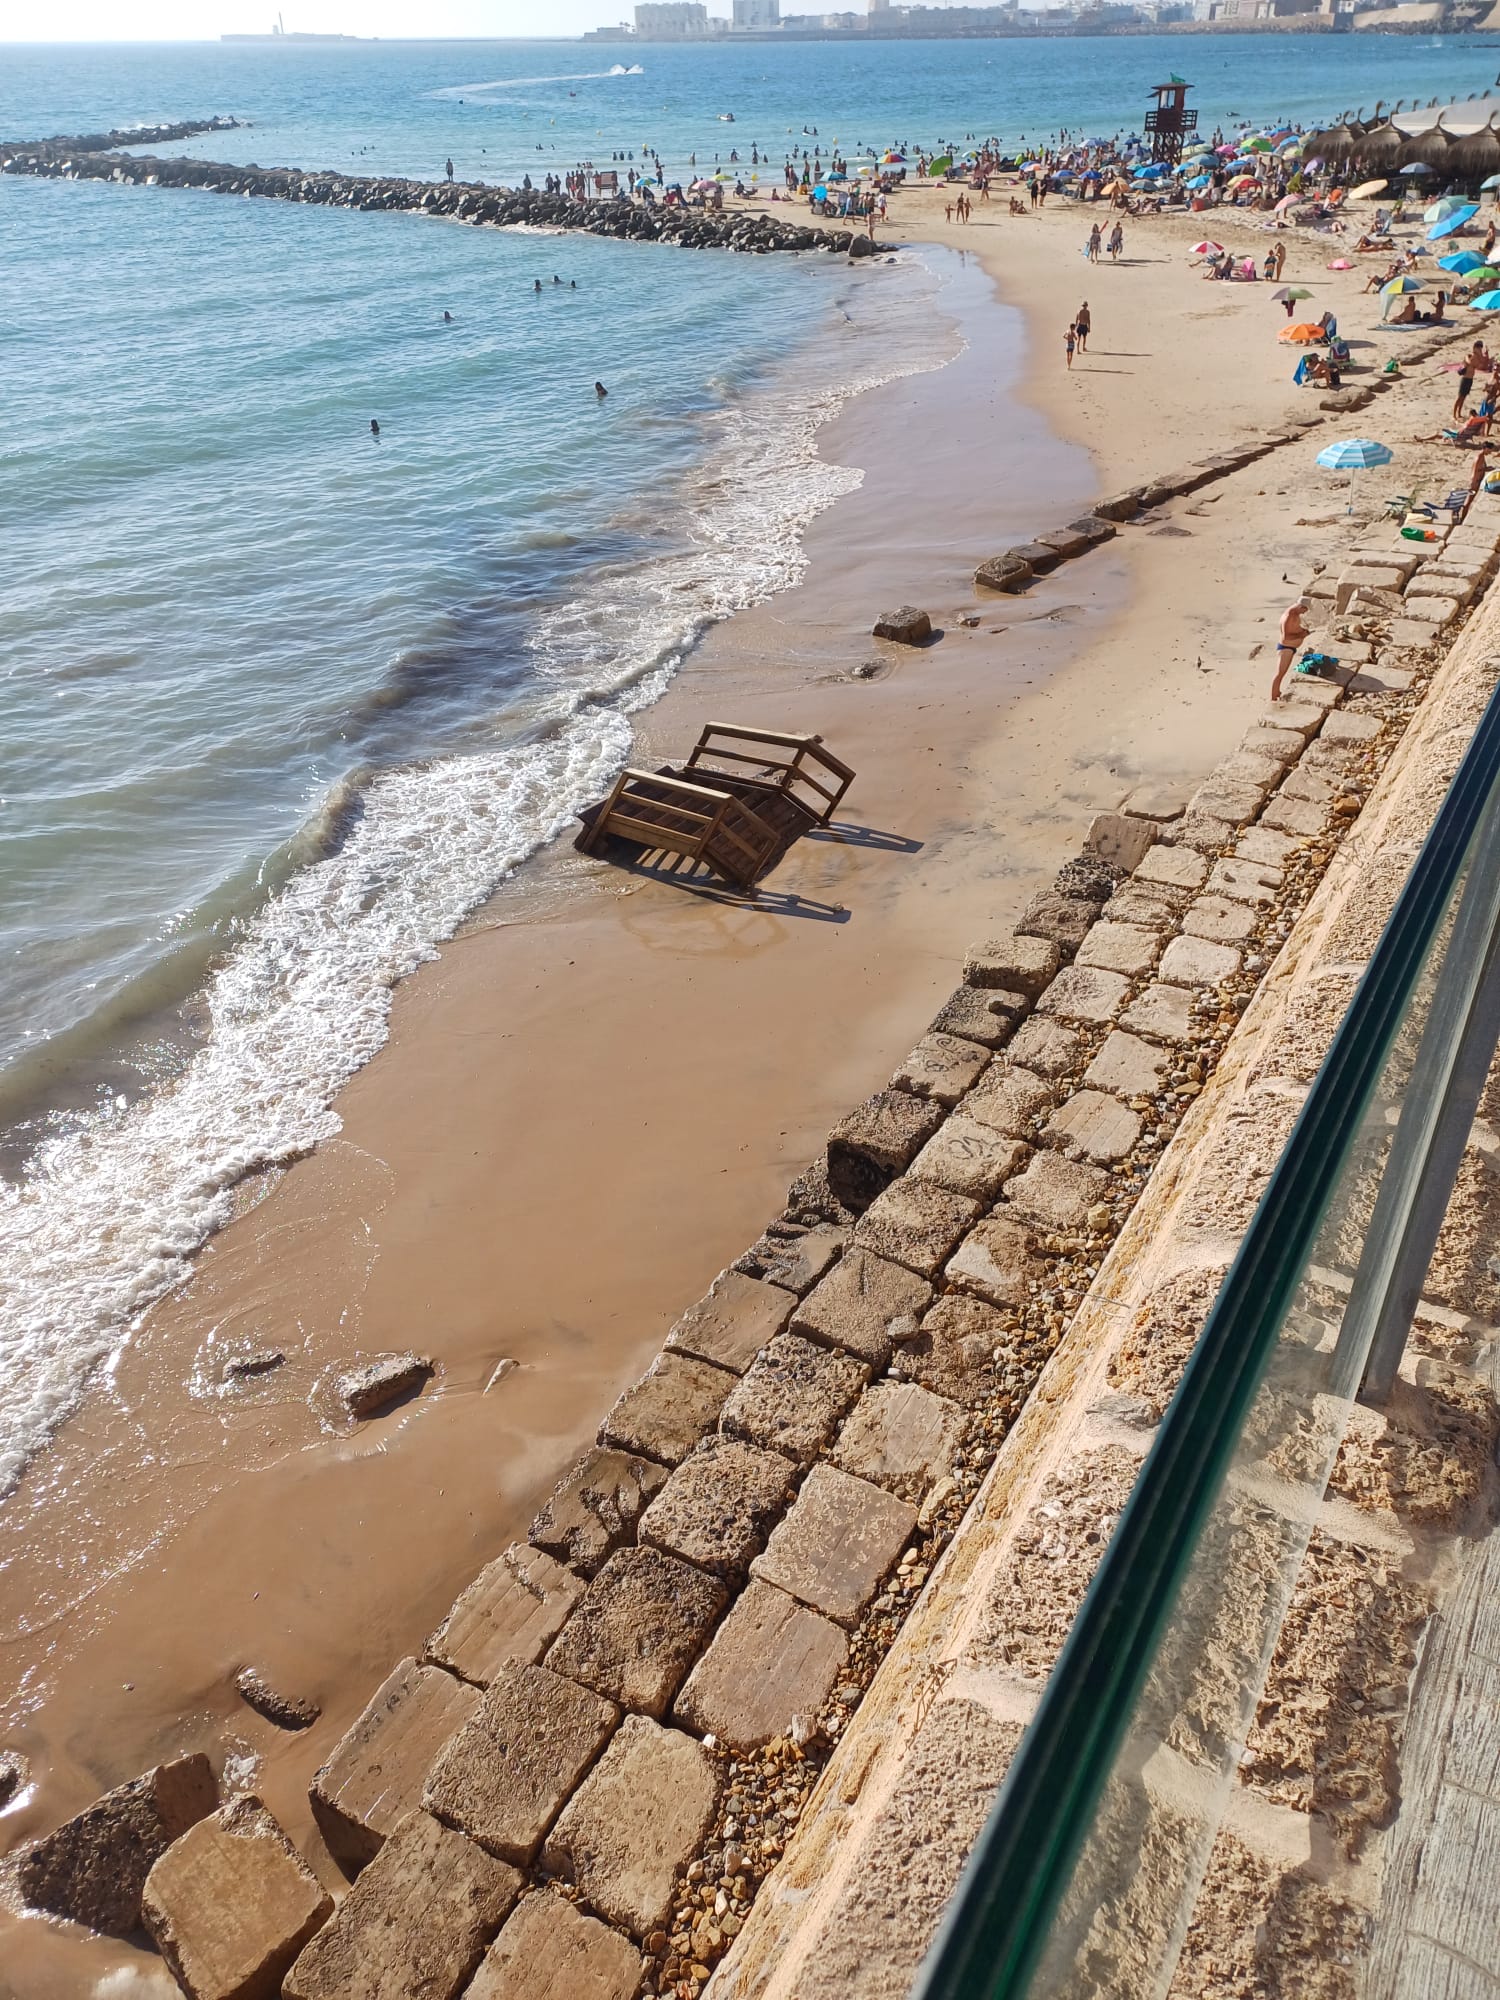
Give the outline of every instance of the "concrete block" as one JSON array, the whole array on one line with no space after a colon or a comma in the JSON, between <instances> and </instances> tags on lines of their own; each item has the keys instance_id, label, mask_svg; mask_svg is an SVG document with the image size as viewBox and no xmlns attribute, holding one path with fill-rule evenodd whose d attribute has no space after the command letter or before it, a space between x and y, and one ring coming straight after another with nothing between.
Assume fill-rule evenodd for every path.
<instances>
[{"instance_id":1,"label":"concrete block","mask_svg":"<svg viewBox=\"0 0 1500 2000\"><path fill-rule=\"evenodd\" d=\"M638 1517L667 1477L664 1467L628 1453L606 1448L588 1450L558 1484L530 1527L531 1544L591 1577L612 1550L632 1538ZM719 1387L725 1395L733 1384L726 1379ZM717 1402L708 1420L716 1418Z\"/></svg>"},{"instance_id":2,"label":"concrete block","mask_svg":"<svg viewBox=\"0 0 1500 2000\"><path fill-rule=\"evenodd\" d=\"M1186 793L1180 788L1157 781L1137 786L1124 800L1121 810L1125 814L1159 823L1166 823L1180 818L1186 807Z\"/></svg>"},{"instance_id":3,"label":"concrete block","mask_svg":"<svg viewBox=\"0 0 1500 2000\"><path fill-rule=\"evenodd\" d=\"M1005 1196L1019 1216L1032 1220L1046 1229L1077 1230L1084 1226L1089 1210L1103 1198L1109 1186L1108 1176L1099 1169L1049 1151L1037 1153L1025 1171L1006 1185Z\"/></svg>"},{"instance_id":4,"label":"concrete block","mask_svg":"<svg viewBox=\"0 0 1500 2000\"><path fill-rule=\"evenodd\" d=\"M988 1052L971 1041L939 1032L929 1032L915 1047L893 1075L892 1085L950 1108L979 1080L990 1060Z\"/></svg>"},{"instance_id":5,"label":"concrete block","mask_svg":"<svg viewBox=\"0 0 1500 2000\"><path fill-rule=\"evenodd\" d=\"M1305 800L1278 794L1268 802L1260 822L1271 829L1309 838L1321 831L1327 820L1326 810Z\"/></svg>"},{"instance_id":6,"label":"concrete block","mask_svg":"<svg viewBox=\"0 0 1500 2000\"><path fill-rule=\"evenodd\" d=\"M1084 840L1084 850L1116 866L1129 870L1136 868L1156 839L1156 827L1152 822L1126 814L1104 813L1094 816Z\"/></svg>"},{"instance_id":7,"label":"concrete block","mask_svg":"<svg viewBox=\"0 0 1500 2000\"><path fill-rule=\"evenodd\" d=\"M913 1332L933 1293L930 1284L902 1266L854 1247L795 1311L790 1331L807 1339L855 1354L879 1372L888 1365L894 1342Z\"/></svg>"},{"instance_id":8,"label":"concrete block","mask_svg":"<svg viewBox=\"0 0 1500 2000\"><path fill-rule=\"evenodd\" d=\"M1045 1129L1044 1137L1071 1157L1109 1163L1122 1159L1132 1151L1140 1137L1142 1121L1113 1095L1093 1090L1082 1090L1070 1098L1054 1115Z\"/></svg>"},{"instance_id":9,"label":"concrete block","mask_svg":"<svg viewBox=\"0 0 1500 2000\"><path fill-rule=\"evenodd\" d=\"M707 1295L684 1314L673 1327L666 1343L668 1349L742 1374L760 1350L786 1326L796 1302L795 1293L729 1269L720 1274Z\"/></svg>"},{"instance_id":10,"label":"concrete block","mask_svg":"<svg viewBox=\"0 0 1500 2000\"><path fill-rule=\"evenodd\" d=\"M503 1860L529 1866L546 1831L620 1722L620 1710L610 1701L560 1675L535 1665L501 1667L476 1711L434 1763L423 1793L423 1808Z\"/></svg>"},{"instance_id":11,"label":"concrete block","mask_svg":"<svg viewBox=\"0 0 1500 2000\"><path fill-rule=\"evenodd\" d=\"M910 1382L881 1382L868 1389L845 1422L832 1458L837 1468L913 1499L952 1472L967 1431L968 1417L960 1405Z\"/></svg>"},{"instance_id":12,"label":"concrete block","mask_svg":"<svg viewBox=\"0 0 1500 2000\"><path fill-rule=\"evenodd\" d=\"M485 1568L455 1602L447 1616L425 1644L423 1660L445 1667L468 1682L486 1687L502 1667L515 1663L536 1663L554 1639L584 1591L584 1581L540 1549L516 1543Z\"/></svg>"},{"instance_id":13,"label":"concrete block","mask_svg":"<svg viewBox=\"0 0 1500 2000\"><path fill-rule=\"evenodd\" d=\"M541 1889L523 1898L486 1954L463 2000L637 2000L645 1971L640 1953L622 1936L552 1890Z\"/></svg>"},{"instance_id":14,"label":"concrete block","mask_svg":"<svg viewBox=\"0 0 1500 2000\"><path fill-rule=\"evenodd\" d=\"M1132 1032L1179 1044L1192 1038L1191 1012L1194 995L1189 990L1162 983L1154 983L1144 989L1133 1004L1121 1015L1121 1025Z\"/></svg>"},{"instance_id":15,"label":"concrete block","mask_svg":"<svg viewBox=\"0 0 1500 2000\"><path fill-rule=\"evenodd\" d=\"M976 1295L994 1305L1023 1304L1029 1296L1029 1285L1036 1272L1031 1234L1022 1223L1004 1211L975 1224L946 1266L944 1275L953 1288Z\"/></svg>"},{"instance_id":16,"label":"concrete block","mask_svg":"<svg viewBox=\"0 0 1500 2000\"><path fill-rule=\"evenodd\" d=\"M1269 828L1256 827L1247 830L1238 841L1233 859L1253 862L1281 871L1300 843L1295 837Z\"/></svg>"},{"instance_id":17,"label":"concrete block","mask_svg":"<svg viewBox=\"0 0 1500 2000\"><path fill-rule=\"evenodd\" d=\"M774 1586L757 1580L752 1582L731 1609L717 1635L683 1687L675 1708L675 1717L703 1735L711 1734L735 1752L749 1752L789 1733L794 1716L815 1716L825 1703L848 1660L848 1639L843 1629Z\"/></svg>"},{"instance_id":18,"label":"concrete block","mask_svg":"<svg viewBox=\"0 0 1500 2000\"><path fill-rule=\"evenodd\" d=\"M600 1428L599 1443L626 1452L656 1459L666 1466L676 1466L717 1422L718 1414L737 1378L731 1372L677 1353L662 1353L643 1377L622 1394Z\"/></svg>"},{"instance_id":19,"label":"concrete block","mask_svg":"<svg viewBox=\"0 0 1500 2000\"><path fill-rule=\"evenodd\" d=\"M915 1178L928 1180L983 1203L994 1200L1004 1181L1023 1167L1025 1156L1025 1144L965 1115L955 1113L920 1153L910 1171Z\"/></svg>"},{"instance_id":20,"label":"concrete block","mask_svg":"<svg viewBox=\"0 0 1500 2000\"><path fill-rule=\"evenodd\" d=\"M216 1808L219 1796L211 1765L201 1753L159 1765L110 1792L22 1852L16 1864L16 1882L25 1905L111 1936L126 1937L141 1928L142 1893L151 1868L179 1837Z\"/></svg>"},{"instance_id":21,"label":"concrete block","mask_svg":"<svg viewBox=\"0 0 1500 2000\"><path fill-rule=\"evenodd\" d=\"M1164 1050L1132 1033L1113 1029L1084 1075L1084 1083L1096 1090L1108 1090L1123 1099L1154 1095L1161 1089L1168 1057Z\"/></svg>"},{"instance_id":22,"label":"concrete block","mask_svg":"<svg viewBox=\"0 0 1500 2000\"><path fill-rule=\"evenodd\" d=\"M905 1169L942 1122L943 1108L904 1091L886 1089L864 1102L833 1128L827 1143L827 1166L830 1188L838 1200L859 1214Z\"/></svg>"},{"instance_id":23,"label":"concrete block","mask_svg":"<svg viewBox=\"0 0 1500 2000\"><path fill-rule=\"evenodd\" d=\"M832 1267L848 1243L850 1230L832 1225L820 1225L809 1229L775 1233L769 1231L736 1264L736 1268L793 1293L798 1298L805 1296Z\"/></svg>"},{"instance_id":24,"label":"concrete block","mask_svg":"<svg viewBox=\"0 0 1500 2000\"><path fill-rule=\"evenodd\" d=\"M1183 930L1185 934L1224 944L1243 944L1252 934L1257 926L1255 913L1249 905L1216 895L1207 895L1195 902L1183 916Z\"/></svg>"},{"instance_id":25,"label":"concrete block","mask_svg":"<svg viewBox=\"0 0 1500 2000\"><path fill-rule=\"evenodd\" d=\"M519 1872L424 1812L414 1810L397 1823L380 1852L360 1876L331 1919L302 1951L283 1982L285 2000L456 2000L518 1896L523 1882Z\"/></svg>"},{"instance_id":26,"label":"concrete block","mask_svg":"<svg viewBox=\"0 0 1500 2000\"><path fill-rule=\"evenodd\" d=\"M957 989L934 1018L931 1027L935 1032L962 1037L991 1050L997 1050L1007 1042L1030 1010L1031 1002L1024 995L1004 989L977 988L965 985Z\"/></svg>"},{"instance_id":27,"label":"concrete block","mask_svg":"<svg viewBox=\"0 0 1500 2000\"><path fill-rule=\"evenodd\" d=\"M1382 731L1384 725L1380 717L1346 711L1327 717L1321 739L1326 742L1345 742L1355 744L1365 744L1374 740Z\"/></svg>"},{"instance_id":28,"label":"concrete block","mask_svg":"<svg viewBox=\"0 0 1500 2000\"><path fill-rule=\"evenodd\" d=\"M776 1528L765 1552L755 1560L751 1573L846 1627L854 1625L895 1563L916 1524L917 1509L880 1488L824 1463L813 1467L790 1514Z\"/></svg>"},{"instance_id":29,"label":"concrete block","mask_svg":"<svg viewBox=\"0 0 1500 2000\"><path fill-rule=\"evenodd\" d=\"M692 1737L636 1716L628 1717L601 1759L565 1809L545 1843L544 1863L550 1873L575 1885L588 1903L604 1917L642 1940L670 1916L675 1878L697 1851L712 1824L719 1790L711 1757Z\"/></svg>"},{"instance_id":30,"label":"concrete block","mask_svg":"<svg viewBox=\"0 0 1500 2000\"><path fill-rule=\"evenodd\" d=\"M851 1355L787 1333L771 1344L745 1377L725 1406L721 1421L725 1433L805 1466L822 1450L869 1377L869 1367Z\"/></svg>"},{"instance_id":31,"label":"concrete block","mask_svg":"<svg viewBox=\"0 0 1500 2000\"><path fill-rule=\"evenodd\" d=\"M742 1575L792 1495L792 1466L782 1455L721 1435L708 1437L674 1472L639 1522L640 1541L677 1556L712 1574L729 1580Z\"/></svg>"},{"instance_id":32,"label":"concrete block","mask_svg":"<svg viewBox=\"0 0 1500 2000\"><path fill-rule=\"evenodd\" d=\"M1190 986L1217 986L1237 972L1242 962L1242 955L1239 951L1195 937L1180 937L1172 942L1163 957L1161 969L1164 980L1174 984Z\"/></svg>"},{"instance_id":33,"label":"concrete block","mask_svg":"<svg viewBox=\"0 0 1500 2000\"><path fill-rule=\"evenodd\" d=\"M1013 1061L995 1064L985 1077L982 1087L963 1102L962 1117L984 1125L998 1134L1024 1140L1032 1136L1037 1120L1051 1108L1057 1098L1055 1089L1032 1072Z\"/></svg>"},{"instance_id":34,"label":"concrete block","mask_svg":"<svg viewBox=\"0 0 1500 2000\"><path fill-rule=\"evenodd\" d=\"M1077 1066L1081 1040L1077 1032L1045 1017L1033 1017L1020 1028L1010 1044L1009 1055L1012 1063L1048 1080L1069 1075Z\"/></svg>"},{"instance_id":35,"label":"concrete block","mask_svg":"<svg viewBox=\"0 0 1500 2000\"><path fill-rule=\"evenodd\" d=\"M546 1666L628 1709L658 1718L665 1712L690 1665L706 1643L728 1600L724 1585L654 1548L639 1547L619 1550L608 1559L544 1661Z\"/></svg>"},{"instance_id":36,"label":"concrete block","mask_svg":"<svg viewBox=\"0 0 1500 2000\"><path fill-rule=\"evenodd\" d=\"M141 1896L144 1925L183 1992L193 2000L276 2000L283 1977L301 1950L332 1912L333 1900L307 1868L277 1822L256 1797L243 1796L188 1828L153 1865Z\"/></svg>"},{"instance_id":37,"label":"concrete block","mask_svg":"<svg viewBox=\"0 0 1500 2000\"><path fill-rule=\"evenodd\" d=\"M398 1823L419 1803L428 1771L441 1750L474 1713L481 1699L479 1690L445 1672L408 1658L398 1664L313 1778L310 1793L313 1810L330 1851L345 1866L360 1867L372 1859Z\"/></svg>"},{"instance_id":38,"label":"concrete block","mask_svg":"<svg viewBox=\"0 0 1500 2000\"><path fill-rule=\"evenodd\" d=\"M1102 968L1075 966L1066 967L1051 984L1038 1004L1038 1011L1086 1024L1100 1024L1115 1019L1130 990L1130 980L1122 975Z\"/></svg>"},{"instance_id":39,"label":"concrete block","mask_svg":"<svg viewBox=\"0 0 1500 2000\"><path fill-rule=\"evenodd\" d=\"M1201 887L1207 872L1207 861L1191 847L1157 845L1149 852L1135 872L1136 882L1158 883L1172 888L1194 891Z\"/></svg>"},{"instance_id":40,"label":"concrete block","mask_svg":"<svg viewBox=\"0 0 1500 2000\"><path fill-rule=\"evenodd\" d=\"M966 1229L981 1212L977 1201L908 1175L894 1183L869 1207L855 1228L854 1245L903 1265L923 1277L932 1278Z\"/></svg>"},{"instance_id":41,"label":"concrete block","mask_svg":"<svg viewBox=\"0 0 1500 2000\"><path fill-rule=\"evenodd\" d=\"M1049 938L1013 934L992 939L971 947L964 961L964 978L967 985L982 988L996 988L1018 992L1034 1000L1055 975L1061 962L1057 945Z\"/></svg>"},{"instance_id":42,"label":"concrete block","mask_svg":"<svg viewBox=\"0 0 1500 2000\"><path fill-rule=\"evenodd\" d=\"M1274 757L1284 766L1296 761L1305 745L1305 739L1295 730L1258 726L1250 728L1241 740L1241 749L1248 753Z\"/></svg>"},{"instance_id":43,"label":"concrete block","mask_svg":"<svg viewBox=\"0 0 1500 2000\"><path fill-rule=\"evenodd\" d=\"M1028 904L1017 924L1017 934L1045 938L1056 944L1063 962L1069 961L1087 931L1100 914L1100 905L1088 899L1064 895L1056 891L1043 891Z\"/></svg>"},{"instance_id":44,"label":"concrete block","mask_svg":"<svg viewBox=\"0 0 1500 2000\"><path fill-rule=\"evenodd\" d=\"M1104 918L1092 928L1079 948L1075 965L1080 968L1099 967L1134 978L1154 964L1159 948L1158 935L1154 930Z\"/></svg>"},{"instance_id":45,"label":"concrete block","mask_svg":"<svg viewBox=\"0 0 1500 2000\"><path fill-rule=\"evenodd\" d=\"M1236 858L1224 858L1217 862L1210 873L1207 886L1210 893L1261 906L1274 904L1283 879L1280 868L1269 864Z\"/></svg>"}]
</instances>

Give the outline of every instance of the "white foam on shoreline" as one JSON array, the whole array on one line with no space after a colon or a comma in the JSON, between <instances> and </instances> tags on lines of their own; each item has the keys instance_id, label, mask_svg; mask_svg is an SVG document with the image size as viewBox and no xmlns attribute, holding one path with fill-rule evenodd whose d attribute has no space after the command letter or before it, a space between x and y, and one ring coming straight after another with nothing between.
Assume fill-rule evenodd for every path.
<instances>
[{"instance_id":1,"label":"white foam on shoreline","mask_svg":"<svg viewBox=\"0 0 1500 2000\"><path fill-rule=\"evenodd\" d=\"M154 1301L185 1278L196 1250L232 1216L235 1189L249 1174L293 1160L339 1130L336 1092L385 1042L393 985L418 967L519 864L562 831L629 758L632 714L656 699L705 627L794 583L805 568L804 527L863 477L817 456L816 433L855 394L952 359L957 339L933 313L930 289L911 301L909 340L893 335L889 293L861 274L877 322L828 347L825 382L804 358L789 365L784 381L706 416L706 456L682 501L691 526L689 545L649 564L598 574L590 591L543 614L531 635L539 693L528 740L385 773L367 785L338 850L300 871L254 915L197 1004L208 1025L200 1046L174 1081L133 1102L121 1100L40 1144L21 1184L0 1189L0 1496L5 1495Z\"/></svg>"}]
</instances>

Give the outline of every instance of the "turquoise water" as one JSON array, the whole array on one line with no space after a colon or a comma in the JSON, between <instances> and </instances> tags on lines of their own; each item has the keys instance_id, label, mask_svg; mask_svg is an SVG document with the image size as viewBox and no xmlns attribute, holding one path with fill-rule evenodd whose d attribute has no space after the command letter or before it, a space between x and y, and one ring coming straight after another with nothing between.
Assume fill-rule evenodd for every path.
<instances>
[{"instance_id":1,"label":"turquoise water","mask_svg":"<svg viewBox=\"0 0 1500 2000\"><path fill-rule=\"evenodd\" d=\"M0 179L0 363L8 390L0 449L0 627L7 635L0 869L0 1129L8 1125L12 1178L0 1188L0 1490L75 1400L83 1382L227 1211L237 1182L333 1130L332 1093L383 1040L390 988L601 787L629 752L632 712L655 695L704 626L795 578L801 526L857 477L816 459L815 429L849 392L950 351L920 262L854 275L833 260L745 259L149 189ZM1130 130L1165 61L1193 77L1205 124L1248 116L1309 120L1379 96L1468 93L1492 78L1488 46L1263 39L640 49L644 75L615 75L609 45L9 48L0 71L0 134L17 138L227 112L254 122L211 141L216 157L317 165L506 180L652 144L672 166L804 143L934 142L968 133Z\"/></svg>"}]
</instances>

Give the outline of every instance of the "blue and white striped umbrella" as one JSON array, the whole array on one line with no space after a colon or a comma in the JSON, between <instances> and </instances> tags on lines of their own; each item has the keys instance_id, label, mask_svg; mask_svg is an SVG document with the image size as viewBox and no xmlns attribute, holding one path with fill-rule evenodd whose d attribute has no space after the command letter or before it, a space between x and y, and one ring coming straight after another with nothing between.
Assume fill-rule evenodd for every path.
<instances>
[{"instance_id":1,"label":"blue and white striped umbrella","mask_svg":"<svg viewBox=\"0 0 1500 2000\"><path fill-rule=\"evenodd\" d=\"M1373 468L1391 462L1394 455L1389 447L1377 441L1362 438L1342 441L1326 448L1317 455L1317 463L1326 469L1338 471L1349 471Z\"/></svg>"}]
</instances>

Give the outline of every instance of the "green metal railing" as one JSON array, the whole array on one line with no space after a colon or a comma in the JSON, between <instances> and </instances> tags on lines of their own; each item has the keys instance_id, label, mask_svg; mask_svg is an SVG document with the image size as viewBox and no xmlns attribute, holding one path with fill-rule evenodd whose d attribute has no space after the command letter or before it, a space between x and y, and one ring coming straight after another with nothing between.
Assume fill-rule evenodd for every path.
<instances>
[{"instance_id":1,"label":"green metal railing","mask_svg":"<svg viewBox=\"0 0 1500 2000\"><path fill-rule=\"evenodd\" d=\"M1354 1397L1376 1342L1375 1389L1392 1381L1500 1024L1500 693L1486 711L1344 1018L1214 1305L914 1989L914 2000L1043 2000L1087 1993L1140 2000L1165 1992Z\"/></svg>"}]
</instances>

